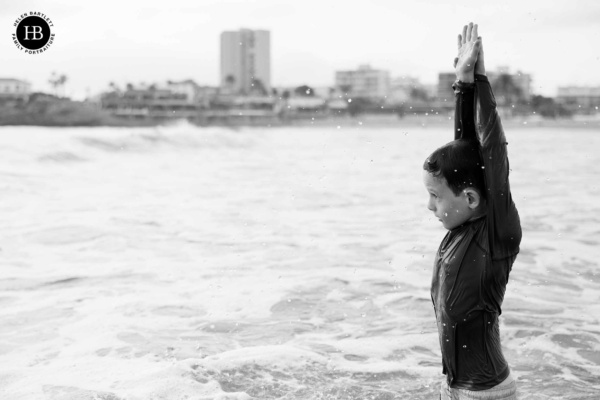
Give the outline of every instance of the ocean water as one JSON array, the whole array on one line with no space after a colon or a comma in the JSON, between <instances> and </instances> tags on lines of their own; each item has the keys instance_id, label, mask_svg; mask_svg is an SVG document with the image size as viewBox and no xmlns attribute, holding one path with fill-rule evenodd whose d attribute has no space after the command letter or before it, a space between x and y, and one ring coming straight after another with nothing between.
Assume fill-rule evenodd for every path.
<instances>
[{"instance_id":1,"label":"ocean water","mask_svg":"<svg viewBox=\"0 0 600 400\"><path fill-rule=\"evenodd\" d=\"M0 398L68 400L231 399L434 399L442 379L440 353L429 289L434 253L446 231L426 208L427 195L421 181L421 162L434 148L452 139L451 127L372 127L348 123L338 128L201 128L184 125L160 128L54 128L7 127L0 129ZM513 197L521 215L524 239L510 278L501 319L502 343L522 399L600 399L600 133L597 129L507 128Z\"/></svg>"}]
</instances>

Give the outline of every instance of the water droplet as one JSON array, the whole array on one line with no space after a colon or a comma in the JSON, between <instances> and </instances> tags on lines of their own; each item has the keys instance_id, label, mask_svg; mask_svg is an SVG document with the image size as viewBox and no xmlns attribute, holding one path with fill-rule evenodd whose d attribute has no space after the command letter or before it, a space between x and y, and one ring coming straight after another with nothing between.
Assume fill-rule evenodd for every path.
<instances>
[{"instance_id":1,"label":"water droplet","mask_svg":"<svg viewBox=\"0 0 600 400\"><path fill-rule=\"evenodd\" d=\"M463 348L467 348L467 346L465 345L463 345Z\"/></svg>"},{"instance_id":2,"label":"water droplet","mask_svg":"<svg viewBox=\"0 0 600 400\"><path fill-rule=\"evenodd\" d=\"M443 214L447 217L449 215L446 213Z\"/></svg>"},{"instance_id":3,"label":"water droplet","mask_svg":"<svg viewBox=\"0 0 600 400\"><path fill-rule=\"evenodd\" d=\"M348 103L351 103L352 101L352 99L348 99Z\"/></svg>"}]
</instances>

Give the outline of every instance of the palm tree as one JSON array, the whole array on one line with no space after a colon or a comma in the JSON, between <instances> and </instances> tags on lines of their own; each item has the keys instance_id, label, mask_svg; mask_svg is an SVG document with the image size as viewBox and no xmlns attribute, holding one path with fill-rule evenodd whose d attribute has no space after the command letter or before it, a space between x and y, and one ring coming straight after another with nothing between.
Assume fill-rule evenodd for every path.
<instances>
[{"instance_id":1,"label":"palm tree","mask_svg":"<svg viewBox=\"0 0 600 400\"><path fill-rule=\"evenodd\" d=\"M263 83L260 79L254 77L251 81L251 87L250 91L251 93L255 93L259 95L267 95L268 93Z\"/></svg>"},{"instance_id":2,"label":"palm tree","mask_svg":"<svg viewBox=\"0 0 600 400\"><path fill-rule=\"evenodd\" d=\"M314 89L306 85L302 85L302 86L297 87L294 89L294 93L296 96L305 97L314 97Z\"/></svg>"},{"instance_id":3,"label":"palm tree","mask_svg":"<svg viewBox=\"0 0 600 400\"><path fill-rule=\"evenodd\" d=\"M118 92L119 90L119 89L115 82L111 81L108 86L111 91L114 92Z\"/></svg>"},{"instance_id":4,"label":"palm tree","mask_svg":"<svg viewBox=\"0 0 600 400\"><path fill-rule=\"evenodd\" d=\"M60 92L62 92L62 96L64 97L65 92L64 88L67 80L68 80L67 76L64 74L59 75L55 72L52 72L50 79L48 81L52 87L53 87L55 96L59 97L59 88L61 89Z\"/></svg>"}]
</instances>

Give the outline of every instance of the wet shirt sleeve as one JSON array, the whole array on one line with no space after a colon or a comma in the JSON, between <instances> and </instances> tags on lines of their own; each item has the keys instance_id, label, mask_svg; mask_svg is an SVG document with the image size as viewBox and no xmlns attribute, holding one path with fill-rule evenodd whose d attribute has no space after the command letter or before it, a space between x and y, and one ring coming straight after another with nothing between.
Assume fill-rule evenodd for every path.
<instances>
[{"instance_id":1,"label":"wet shirt sleeve","mask_svg":"<svg viewBox=\"0 0 600 400\"><path fill-rule=\"evenodd\" d=\"M454 130L454 140L467 139L472 140L477 138L475 126L475 99L475 83L465 83L457 80L452 86L455 94L455 107Z\"/></svg>"},{"instance_id":2,"label":"wet shirt sleeve","mask_svg":"<svg viewBox=\"0 0 600 400\"><path fill-rule=\"evenodd\" d=\"M492 259L500 259L509 257L518 253L521 239L521 229L519 216L511 195L509 181L509 163L507 153L507 142L496 106L496 101L487 77L482 75L475 75L475 96L474 112L476 112L476 122L485 172L488 230L490 250Z\"/></svg>"},{"instance_id":3,"label":"wet shirt sleeve","mask_svg":"<svg viewBox=\"0 0 600 400\"><path fill-rule=\"evenodd\" d=\"M455 82L453 86L455 94L455 139L477 139L480 144L486 187L487 215L489 234L488 243L492 258L497 259L505 258L518 253L521 236L521 231L519 217L511 195L509 183L509 164L507 154L507 142L496 106L496 101L487 77L483 75L475 75L475 83Z\"/></svg>"}]
</instances>

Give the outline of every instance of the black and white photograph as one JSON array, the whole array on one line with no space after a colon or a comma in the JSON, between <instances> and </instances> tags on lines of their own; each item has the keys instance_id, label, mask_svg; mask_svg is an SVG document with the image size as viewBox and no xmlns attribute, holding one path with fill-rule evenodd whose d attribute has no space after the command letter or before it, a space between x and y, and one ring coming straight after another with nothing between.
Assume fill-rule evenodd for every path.
<instances>
[{"instance_id":1,"label":"black and white photograph","mask_svg":"<svg viewBox=\"0 0 600 400\"><path fill-rule=\"evenodd\" d=\"M526 1L282 0L103 0L27 0L0 4L0 333L0 400L599 400L600 390L600 3L589 0Z\"/></svg>"}]
</instances>

